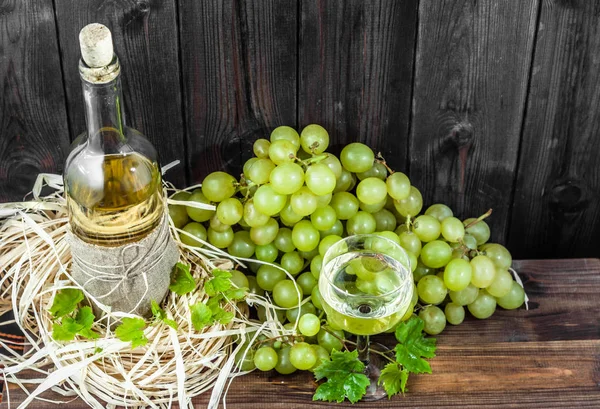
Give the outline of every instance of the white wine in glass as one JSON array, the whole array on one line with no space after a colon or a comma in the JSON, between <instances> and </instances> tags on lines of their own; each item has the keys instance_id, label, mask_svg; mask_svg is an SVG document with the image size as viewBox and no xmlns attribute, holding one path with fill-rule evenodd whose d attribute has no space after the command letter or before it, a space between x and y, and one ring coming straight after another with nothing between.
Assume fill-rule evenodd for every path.
<instances>
[{"instance_id":1,"label":"white wine in glass","mask_svg":"<svg viewBox=\"0 0 600 409\"><path fill-rule=\"evenodd\" d=\"M362 400L376 400L386 396L385 391L376 384L382 367L380 360L369 354L369 336L384 332L397 325L410 307L414 288L409 258L404 250L392 240L372 234L350 236L341 240L330 247L323 259L323 265L319 279L319 289L322 299L323 308L327 315L328 321L334 326L357 335L357 349L359 353L359 359L365 363L367 376L371 379L371 384Z\"/></svg>"}]
</instances>

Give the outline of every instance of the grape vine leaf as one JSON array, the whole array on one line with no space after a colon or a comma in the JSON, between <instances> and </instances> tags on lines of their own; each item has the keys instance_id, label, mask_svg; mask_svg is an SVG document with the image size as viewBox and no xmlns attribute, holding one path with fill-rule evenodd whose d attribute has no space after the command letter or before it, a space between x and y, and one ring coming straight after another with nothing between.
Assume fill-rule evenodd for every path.
<instances>
[{"instance_id":1,"label":"grape vine leaf","mask_svg":"<svg viewBox=\"0 0 600 409\"><path fill-rule=\"evenodd\" d=\"M355 403L363 397L370 382L367 376L363 374L364 368L364 364L359 360L357 351L348 352L346 351L342 352L333 350L331 354L331 361L323 361L314 371L315 377L317 381L327 378L327 382L320 384L313 396L313 400L318 400L343 402L346 397L350 402Z\"/></svg>"},{"instance_id":2,"label":"grape vine leaf","mask_svg":"<svg viewBox=\"0 0 600 409\"><path fill-rule=\"evenodd\" d=\"M147 344L148 340L144 333L144 329L146 328L146 323L144 319L140 318L134 318L124 317L120 325L116 327L115 332L115 336L122 341L127 342L131 341L132 345L132 350L139 346L143 346Z\"/></svg>"},{"instance_id":3,"label":"grape vine leaf","mask_svg":"<svg viewBox=\"0 0 600 409\"><path fill-rule=\"evenodd\" d=\"M232 284L230 279L233 275L229 272L224 270L218 269L213 269L212 273L213 277L204 284L204 289L207 295L211 297L215 296L219 293L224 292L230 289Z\"/></svg>"},{"instance_id":4,"label":"grape vine leaf","mask_svg":"<svg viewBox=\"0 0 600 409\"><path fill-rule=\"evenodd\" d=\"M196 288L196 283L190 272L190 266L182 263L178 262L173 269L171 276L170 284L169 289L179 295L183 295L192 291Z\"/></svg>"},{"instance_id":5,"label":"grape vine leaf","mask_svg":"<svg viewBox=\"0 0 600 409\"><path fill-rule=\"evenodd\" d=\"M425 338L423 334L424 323L423 320L416 316L412 316L408 321L400 323L397 327L395 332L395 336L399 343L395 347L397 362L401 364L408 372L417 373L431 373L431 368L429 364L423 357L427 358L431 358L435 356L436 344L435 338Z\"/></svg>"},{"instance_id":6,"label":"grape vine leaf","mask_svg":"<svg viewBox=\"0 0 600 409\"><path fill-rule=\"evenodd\" d=\"M61 323L55 322L53 325L53 330L52 335L55 340L66 341L73 340L77 334L86 338L95 339L99 337L99 334L91 330L95 317L90 306L86 306L78 310L75 318L69 317L63 317Z\"/></svg>"},{"instance_id":7,"label":"grape vine leaf","mask_svg":"<svg viewBox=\"0 0 600 409\"><path fill-rule=\"evenodd\" d=\"M190 306L191 314L191 318L192 324L195 330L200 331L206 326L213 322L213 313L210 308L210 307L200 302Z\"/></svg>"},{"instance_id":8,"label":"grape vine leaf","mask_svg":"<svg viewBox=\"0 0 600 409\"><path fill-rule=\"evenodd\" d=\"M53 303L49 310L55 319L57 319L70 314L76 309L79 302L83 301L84 295L82 291L78 289L66 288L59 291L54 298Z\"/></svg>"},{"instance_id":9,"label":"grape vine leaf","mask_svg":"<svg viewBox=\"0 0 600 409\"><path fill-rule=\"evenodd\" d=\"M158 304L155 300L151 300L151 308L155 321L161 321L163 322L167 325L176 330L178 329L178 325L177 322L171 319L167 318L167 314L166 313Z\"/></svg>"},{"instance_id":10,"label":"grape vine leaf","mask_svg":"<svg viewBox=\"0 0 600 409\"><path fill-rule=\"evenodd\" d=\"M408 379L409 373L406 369L400 369L400 366L396 363L392 362L387 364L381 372L378 382L379 385L382 385L388 396L389 399L394 395L400 392L404 393L406 390L406 384Z\"/></svg>"}]
</instances>

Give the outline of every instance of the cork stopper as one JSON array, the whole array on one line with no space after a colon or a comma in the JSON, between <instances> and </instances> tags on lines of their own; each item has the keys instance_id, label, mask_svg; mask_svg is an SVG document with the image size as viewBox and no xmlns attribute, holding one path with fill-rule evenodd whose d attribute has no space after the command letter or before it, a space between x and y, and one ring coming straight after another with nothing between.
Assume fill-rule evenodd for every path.
<instances>
[{"instance_id":1,"label":"cork stopper","mask_svg":"<svg viewBox=\"0 0 600 409\"><path fill-rule=\"evenodd\" d=\"M113 55L114 53L111 32L106 26L96 23L88 24L80 31L79 38L81 53L83 61L91 68L100 68L109 65L113 59Z\"/></svg>"}]
</instances>

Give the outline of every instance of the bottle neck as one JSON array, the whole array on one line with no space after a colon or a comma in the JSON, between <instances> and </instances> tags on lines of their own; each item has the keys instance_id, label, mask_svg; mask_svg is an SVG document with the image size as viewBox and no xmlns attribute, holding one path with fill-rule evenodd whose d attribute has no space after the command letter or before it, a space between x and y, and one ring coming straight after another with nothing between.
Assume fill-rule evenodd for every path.
<instances>
[{"instance_id":1,"label":"bottle neck","mask_svg":"<svg viewBox=\"0 0 600 409\"><path fill-rule=\"evenodd\" d=\"M94 151L107 154L119 152L121 147L126 143L125 122L119 61L115 57L109 66L98 68L87 67L84 62L80 60L80 73L84 100L88 142L88 147Z\"/></svg>"}]
</instances>

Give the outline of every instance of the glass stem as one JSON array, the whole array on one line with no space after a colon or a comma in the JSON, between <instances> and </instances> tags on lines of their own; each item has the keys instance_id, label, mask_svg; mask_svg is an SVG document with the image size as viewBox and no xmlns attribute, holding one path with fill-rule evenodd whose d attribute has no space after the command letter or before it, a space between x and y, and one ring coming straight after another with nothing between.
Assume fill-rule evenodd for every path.
<instances>
[{"instance_id":1,"label":"glass stem","mask_svg":"<svg viewBox=\"0 0 600 409\"><path fill-rule=\"evenodd\" d=\"M366 365L368 365L369 361L369 335L357 335L356 345L356 349L358 352L358 359Z\"/></svg>"}]
</instances>

